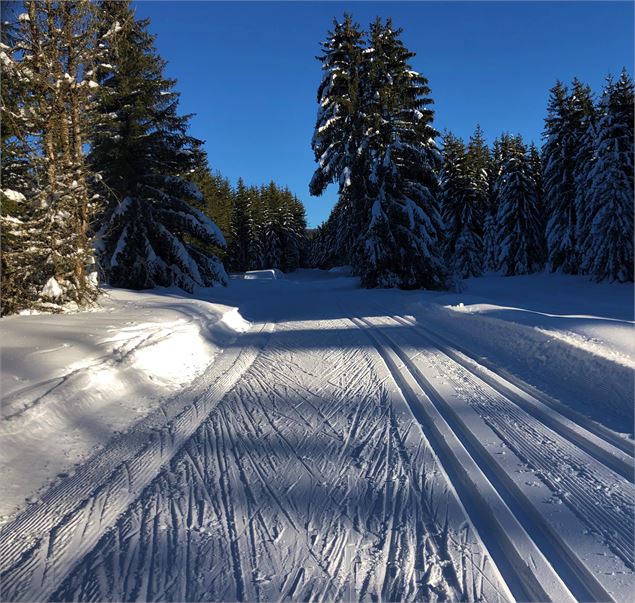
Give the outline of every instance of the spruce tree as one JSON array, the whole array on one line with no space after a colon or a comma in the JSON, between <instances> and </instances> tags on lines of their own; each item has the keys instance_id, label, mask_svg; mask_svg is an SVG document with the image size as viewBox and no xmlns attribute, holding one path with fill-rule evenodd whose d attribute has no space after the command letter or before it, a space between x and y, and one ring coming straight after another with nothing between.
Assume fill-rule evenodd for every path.
<instances>
[{"instance_id":1,"label":"spruce tree","mask_svg":"<svg viewBox=\"0 0 635 603\"><path fill-rule=\"evenodd\" d=\"M529 163L531 174L535 189L537 213L539 222L540 242L539 256L541 263L546 262L547 254L545 233L547 216L544 204L543 185L543 172L541 155L535 144L532 142L529 148Z\"/></svg>"},{"instance_id":2,"label":"spruce tree","mask_svg":"<svg viewBox=\"0 0 635 603\"><path fill-rule=\"evenodd\" d=\"M576 221L576 241L578 245L578 255L582 261L584 253L583 247L589 231L591 219L586 210L591 206L589 195L592 189L591 175L594 161L593 150L596 133L597 117L597 110L589 86L585 86L579 80L574 79L572 85L572 97L576 99L578 126L574 154L574 174ZM580 270L584 272L582 265Z\"/></svg>"},{"instance_id":3,"label":"spruce tree","mask_svg":"<svg viewBox=\"0 0 635 603\"><path fill-rule=\"evenodd\" d=\"M546 226L546 235L548 258L552 270L560 270L566 273L577 274L580 266L577 240L579 228L579 218L577 212L576 191L576 173L580 174L577 165L583 160L576 155L583 141L587 127L586 120L591 117L594 110L589 87L576 80L573 81L571 94L567 93L567 88L559 82L552 88L549 102L544 134L546 140L542 151L544 204L549 215Z\"/></svg>"},{"instance_id":4,"label":"spruce tree","mask_svg":"<svg viewBox=\"0 0 635 603\"><path fill-rule=\"evenodd\" d=\"M503 141L505 135L494 140L489 156L487 172L488 172L488 184L487 207L483 217L483 267L484 271L494 271L498 270L498 229L497 219L499 203L498 198L498 190L497 185L502 168L503 162Z\"/></svg>"},{"instance_id":5,"label":"spruce tree","mask_svg":"<svg viewBox=\"0 0 635 603\"><path fill-rule=\"evenodd\" d=\"M99 58L101 41L95 26L94 7L89 1L72 2L44 2L28 1L24 3L25 12L17 16L17 22L3 30L2 62L3 70L3 171L2 222L6 245L3 249L3 275L10 297L9 304L3 304L3 312L32 308L55 311L68 302L81 305L92 302L98 293L90 235L90 228L96 205L89 193L89 175L84 158L87 126L91 119L95 83L92 67Z\"/></svg>"},{"instance_id":6,"label":"spruce tree","mask_svg":"<svg viewBox=\"0 0 635 603\"><path fill-rule=\"evenodd\" d=\"M99 233L100 262L106 278L112 285L137 289L159 286L177 286L191 292L196 285L206 286L227 281L221 261L208 251L209 247L226 247L223 235L211 219L190 204L204 201L201 192L187 179L203 162L200 151L200 142L187 134L189 116L177 115L178 93L174 91L175 81L164 78L165 61L160 58L153 45L154 37L148 33L148 20L136 21L128 1L105 0L100 4L103 26L107 30L106 61L98 71L101 85L98 101L99 118L93 132L90 159L92 167L101 174L107 192L108 204Z\"/></svg>"},{"instance_id":7,"label":"spruce tree","mask_svg":"<svg viewBox=\"0 0 635 603\"><path fill-rule=\"evenodd\" d=\"M446 255L449 267L456 277L465 278L482 274L482 244L480 219L483 199L479 196L474 178L475 174L470 171L463 141L447 132L443 141L443 166L440 179L441 183L440 196L445 232Z\"/></svg>"},{"instance_id":8,"label":"spruce tree","mask_svg":"<svg viewBox=\"0 0 635 603\"><path fill-rule=\"evenodd\" d=\"M315 159L318 164L309 186L311 194L317 196L323 194L329 184L336 183L338 187L339 205L342 210L333 214L330 220L332 224L330 231L335 238L333 242L338 254L344 256L348 262L354 251L365 217L360 209L360 199L363 195L365 174L360 153L364 132L364 116L362 112L360 93L360 71L363 58L363 33L350 15L345 14L341 23L334 20L333 27L322 46L322 55L318 57L322 64L323 78L318 88L317 99L319 107L312 143Z\"/></svg>"},{"instance_id":9,"label":"spruce tree","mask_svg":"<svg viewBox=\"0 0 635 603\"><path fill-rule=\"evenodd\" d=\"M499 203L497 220L499 231L499 250L498 265L506 276L536 272L541 269L540 246L541 233L536 201L535 184L533 180L525 146L519 135L510 142L497 184Z\"/></svg>"},{"instance_id":10,"label":"spruce tree","mask_svg":"<svg viewBox=\"0 0 635 603\"><path fill-rule=\"evenodd\" d=\"M587 222L583 231L584 237L580 245L582 255L582 269L598 282L603 280L624 282L633 280L633 211L633 155L634 151L633 140L633 82L624 70L616 83L609 78L600 103L598 120L593 148L593 163L587 184L589 189L584 213Z\"/></svg>"},{"instance_id":11,"label":"spruce tree","mask_svg":"<svg viewBox=\"0 0 635 603\"><path fill-rule=\"evenodd\" d=\"M233 203L233 193L228 179L217 172L213 174L208 164L206 154L201 150L197 150L197 155L203 156L200 165L188 176L188 180L194 184L202 194L202 201L195 200L192 204L210 218L220 229L229 247L232 241L231 218ZM222 250L217 250L222 254Z\"/></svg>"},{"instance_id":12,"label":"spruce tree","mask_svg":"<svg viewBox=\"0 0 635 603\"><path fill-rule=\"evenodd\" d=\"M360 248L357 268L365 287L437 288L444 286L446 274L441 250L443 226L437 198L440 157L434 140L437 134L431 124L433 113L428 107L431 102L427 80L412 69L409 63L414 54L406 49L400 38L401 30L394 29L390 19L383 25L378 18L370 28L369 48L364 54L363 73L362 110L366 122L362 156L365 166L365 195L360 205L368 220Z\"/></svg>"},{"instance_id":13,"label":"spruce tree","mask_svg":"<svg viewBox=\"0 0 635 603\"><path fill-rule=\"evenodd\" d=\"M249 247L252 228L249 207L250 191L245 185L241 177L238 181L236 190L234 194L231 218L231 224L232 242L229 249L230 263L231 268L236 271L243 272L249 269Z\"/></svg>"}]
</instances>

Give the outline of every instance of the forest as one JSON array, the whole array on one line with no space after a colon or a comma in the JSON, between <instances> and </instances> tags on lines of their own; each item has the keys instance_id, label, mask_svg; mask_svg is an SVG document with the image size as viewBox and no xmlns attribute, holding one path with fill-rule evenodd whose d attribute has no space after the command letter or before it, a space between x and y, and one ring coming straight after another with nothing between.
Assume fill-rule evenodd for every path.
<instances>
[{"instance_id":1,"label":"forest","mask_svg":"<svg viewBox=\"0 0 635 603\"><path fill-rule=\"evenodd\" d=\"M546 270L586 275L594 281L633 281L633 79L624 71L617 77L607 76L604 89L596 94L583 81L556 82L550 93L541 148L519 136L503 132L489 147L479 126L467 142L434 128L431 91L428 80L410 66L415 53L404 46L400 29L378 18L364 32L349 14L334 22L322 45L317 119L311 144L317 166L309 187L310 195L321 196L329 185L336 185L339 197L326 223L308 231L303 204L291 190L274 182L253 187L240 180L234 185L209 165L203 143L190 132L191 116L179 113L178 81L165 77L165 60L157 53L149 19L137 19L130 1L41 2L31 0L4 10L0 56L2 67L2 149L1 176L2 314L88 306L96 300L102 284L133 289L175 286L191 293L195 288L227 284L228 273L273 267L289 273L300 267L328 268L348 264L364 286L437 289L460 287L461 279L495 271L511 276Z\"/></svg>"}]
</instances>

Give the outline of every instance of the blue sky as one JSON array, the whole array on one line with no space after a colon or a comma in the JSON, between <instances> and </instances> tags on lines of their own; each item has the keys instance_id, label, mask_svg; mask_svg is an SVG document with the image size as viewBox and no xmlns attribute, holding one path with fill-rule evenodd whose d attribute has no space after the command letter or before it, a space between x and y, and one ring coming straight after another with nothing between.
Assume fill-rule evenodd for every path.
<instances>
[{"instance_id":1,"label":"blue sky","mask_svg":"<svg viewBox=\"0 0 635 603\"><path fill-rule=\"evenodd\" d=\"M599 91L608 72L619 73L623 66L633 75L633 2L205 2L145 0L134 3L139 17L151 17L150 30L157 35L157 49L168 62L167 75L178 79L177 89L181 94L181 112L196 113L191 126L192 135L205 140L211 166L235 182L240 175L249 185L272 181L288 186L305 204L310 227L326 219L337 195L333 186L320 198L310 197L307 185L315 168L310 143L316 116L316 91L321 75L317 54L334 17L349 11L364 28L377 16L392 16L396 26L404 28L403 39L409 49L417 53L412 66L428 78L435 103L435 127L467 138L479 122L490 141L503 131L519 132L529 141L540 142L549 88L559 79L569 82L575 75Z\"/></svg>"}]
</instances>

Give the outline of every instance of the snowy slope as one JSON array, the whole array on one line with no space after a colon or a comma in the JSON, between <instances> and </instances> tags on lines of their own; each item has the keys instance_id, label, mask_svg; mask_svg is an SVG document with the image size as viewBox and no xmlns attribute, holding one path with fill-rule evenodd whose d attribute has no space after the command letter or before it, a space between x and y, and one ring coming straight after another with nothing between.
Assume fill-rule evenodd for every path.
<instances>
[{"instance_id":1,"label":"snowy slope","mask_svg":"<svg viewBox=\"0 0 635 603\"><path fill-rule=\"evenodd\" d=\"M627 396L633 394L631 370L613 358L595 354L519 321L450 309L469 294L359 290L357 279L321 271L304 271L281 280L233 280L229 288L210 293L226 309L225 323L252 328L236 337L193 382L110 443L0 531L2 596L11 600L335 600L624 601L630 598L634 579L633 442L629 437ZM576 298L559 295L559 312L518 294L514 278L480 284L499 291L488 298L482 291L478 303L563 315L582 314L623 320L616 327L631 333L632 324L604 307L616 302L620 289L612 288L581 309ZM189 299L172 303L210 305ZM545 290L541 304L554 296Z\"/></svg>"},{"instance_id":2,"label":"snowy slope","mask_svg":"<svg viewBox=\"0 0 635 603\"><path fill-rule=\"evenodd\" d=\"M164 399L188 384L212 362L220 347L233 340L236 334L250 327L233 308L185 297L178 291L137 292L109 288L94 311L74 314L17 316L0 319L2 399L0 431L0 479L3 485L0 495L0 516L5 521L55 478L72 472L75 465L85 460L118 432L124 431L160 405Z\"/></svg>"}]
</instances>

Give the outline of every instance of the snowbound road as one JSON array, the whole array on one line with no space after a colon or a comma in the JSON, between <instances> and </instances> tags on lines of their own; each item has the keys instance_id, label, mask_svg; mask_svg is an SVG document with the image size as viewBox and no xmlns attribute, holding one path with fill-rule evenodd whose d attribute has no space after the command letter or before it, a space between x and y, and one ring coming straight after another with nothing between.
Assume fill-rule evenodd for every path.
<instances>
[{"instance_id":1,"label":"snowbound road","mask_svg":"<svg viewBox=\"0 0 635 603\"><path fill-rule=\"evenodd\" d=\"M451 312L420 305L415 293L359 291L354 279L310 272L283 280L234 282L220 303L237 306L253 327L224 349L217 360L184 391L122 435L0 531L2 600L188 601L193 600L308 600L627 601L634 585L633 442L619 433L628 431L629 411L622 398L633 389L622 364L615 365L577 348L557 357L582 368L586 398L578 403L573 385L564 389L544 371L537 377L496 368L503 362L443 326ZM519 356L525 327L496 324L518 342ZM594 375L603 373L618 378L608 398L597 394L608 390ZM587 412L589 406L606 406L606 422Z\"/></svg>"}]
</instances>

